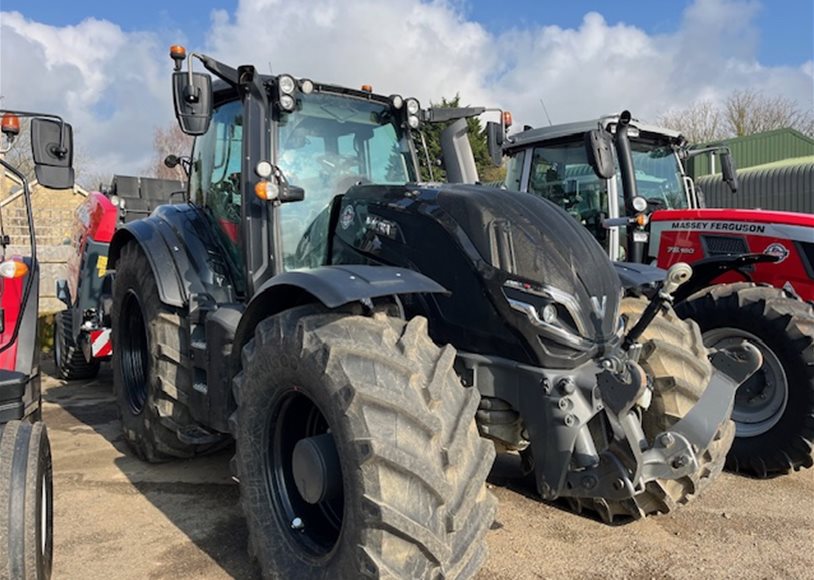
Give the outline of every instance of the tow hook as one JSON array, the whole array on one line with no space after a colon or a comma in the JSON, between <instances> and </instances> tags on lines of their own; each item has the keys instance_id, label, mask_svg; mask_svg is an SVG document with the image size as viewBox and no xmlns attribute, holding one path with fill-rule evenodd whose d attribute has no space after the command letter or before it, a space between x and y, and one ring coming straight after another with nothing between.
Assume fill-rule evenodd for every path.
<instances>
[{"instance_id":1,"label":"tow hook","mask_svg":"<svg viewBox=\"0 0 814 580\"><path fill-rule=\"evenodd\" d=\"M661 282L660 286L641 316L639 320L628 333L623 342L623 347L627 352L634 345L662 309L673 303L673 294L677 289L691 278L693 273L691 266L683 262L679 262L670 267L666 275L665 280Z\"/></svg>"}]
</instances>

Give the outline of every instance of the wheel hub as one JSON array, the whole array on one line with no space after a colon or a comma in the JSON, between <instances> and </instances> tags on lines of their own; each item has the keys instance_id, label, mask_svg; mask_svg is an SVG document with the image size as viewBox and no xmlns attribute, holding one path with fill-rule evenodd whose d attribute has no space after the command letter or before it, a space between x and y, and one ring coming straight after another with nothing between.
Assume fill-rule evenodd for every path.
<instances>
[{"instance_id":1,"label":"wheel hub","mask_svg":"<svg viewBox=\"0 0 814 580\"><path fill-rule=\"evenodd\" d=\"M296 487L303 499L311 504L315 504L336 498L341 491L340 468L339 459L333 437L329 432L319 435L299 440L295 445L292 458L292 469Z\"/></svg>"}]
</instances>

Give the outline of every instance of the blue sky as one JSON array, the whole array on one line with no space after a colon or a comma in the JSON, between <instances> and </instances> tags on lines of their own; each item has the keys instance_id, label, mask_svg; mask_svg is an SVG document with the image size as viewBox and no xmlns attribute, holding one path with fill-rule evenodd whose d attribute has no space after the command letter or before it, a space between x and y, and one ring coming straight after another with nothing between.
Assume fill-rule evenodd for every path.
<instances>
[{"instance_id":1,"label":"blue sky","mask_svg":"<svg viewBox=\"0 0 814 580\"><path fill-rule=\"evenodd\" d=\"M567 28L578 26L586 12L599 11L610 24L624 23L636 26L651 34L666 34L676 31L683 11L691 0L627 0L621 1L555 0L464 0L451 3L462 7L463 12L492 32L499 33L517 27L532 25L555 25ZM179 0L99 1L77 0L70 2L55 2L51 0L3 0L0 6L4 11L18 11L39 22L60 26L75 24L87 17L110 20L127 31L164 29L169 32L182 32L191 45L202 45L209 26L211 10L222 9L233 12L237 5L237 0ZM764 65L800 64L814 57L814 0L763 0L756 21L760 34L757 58Z\"/></svg>"},{"instance_id":2,"label":"blue sky","mask_svg":"<svg viewBox=\"0 0 814 580\"><path fill-rule=\"evenodd\" d=\"M59 113L75 125L77 149L83 159L79 172L140 174L151 164L153 133L174 123L170 98L168 45L178 42L234 65L247 63L339 85L356 86L371 83L378 92L417 97L425 104L460 94L464 103L510 109L518 126L544 124L541 97L554 123L582 120L628 109L641 120L657 121L660 115L703 101L722 103L733 91L747 90L794 100L801 109L814 110L814 0L587 0L502 0L121 0L56 2L52 0L0 0L0 91L5 106Z\"/></svg>"}]
</instances>

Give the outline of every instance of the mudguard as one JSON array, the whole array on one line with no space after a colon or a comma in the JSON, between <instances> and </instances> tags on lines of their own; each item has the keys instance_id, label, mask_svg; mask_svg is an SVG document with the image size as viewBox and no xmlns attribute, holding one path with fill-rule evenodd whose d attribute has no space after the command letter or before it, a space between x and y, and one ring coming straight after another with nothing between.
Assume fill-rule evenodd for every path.
<instances>
[{"instance_id":1,"label":"mudguard","mask_svg":"<svg viewBox=\"0 0 814 580\"><path fill-rule=\"evenodd\" d=\"M141 245L154 273L160 298L166 304L182 308L186 302L187 296L179 274L177 265L165 238L161 234L158 221L148 218L131 222L118 229L111 242L108 263L110 269L115 269L121 250L128 241L135 240Z\"/></svg>"},{"instance_id":2,"label":"mudguard","mask_svg":"<svg viewBox=\"0 0 814 580\"><path fill-rule=\"evenodd\" d=\"M294 270L275 276L260 287L240 318L234 340L233 356L239 357L241 348L251 337L257 324L267 317L302 304L317 301L329 308L336 308L352 302L399 294L420 293L449 293L445 288L431 279L413 270L388 266L352 265L333 265L304 270Z\"/></svg>"},{"instance_id":3,"label":"mudguard","mask_svg":"<svg viewBox=\"0 0 814 580\"><path fill-rule=\"evenodd\" d=\"M645 264L625 262L614 262L614 267L625 290L627 291L650 287L654 286L665 279L666 274L665 270L657 267Z\"/></svg>"},{"instance_id":4,"label":"mudguard","mask_svg":"<svg viewBox=\"0 0 814 580\"><path fill-rule=\"evenodd\" d=\"M731 271L737 271L742 275L745 281L752 281L748 269L758 263L770 263L777 262L779 258L773 255L753 253L755 254L728 255L709 257L692 263L693 276L674 293L675 302L680 302L697 292L710 286L715 279L724 274Z\"/></svg>"},{"instance_id":5,"label":"mudguard","mask_svg":"<svg viewBox=\"0 0 814 580\"><path fill-rule=\"evenodd\" d=\"M449 293L444 287L427 277L413 270L393 267L360 265L334 265L305 270L289 271L274 277L261 286L252 302L258 299L269 289L286 286L299 288L311 294L328 308L335 308L351 302L391 295L411 293Z\"/></svg>"}]
</instances>

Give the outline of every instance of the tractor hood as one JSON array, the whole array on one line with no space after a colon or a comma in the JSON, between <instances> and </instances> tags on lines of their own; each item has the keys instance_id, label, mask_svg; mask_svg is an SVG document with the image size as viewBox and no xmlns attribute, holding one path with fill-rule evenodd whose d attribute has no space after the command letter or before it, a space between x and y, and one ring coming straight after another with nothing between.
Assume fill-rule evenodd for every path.
<instances>
[{"instance_id":1,"label":"tractor hood","mask_svg":"<svg viewBox=\"0 0 814 580\"><path fill-rule=\"evenodd\" d=\"M454 185L441 190L437 197L437 203L467 235L483 259L492 266L510 275L508 282L510 287L524 288L514 280L534 282L527 291L545 294L567 311L582 336L596 342L604 342L616 332L622 287L616 272L603 249L582 225L554 204L537 196L476 186Z\"/></svg>"},{"instance_id":2,"label":"tractor hood","mask_svg":"<svg viewBox=\"0 0 814 580\"><path fill-rule=\"evenodd\" d=\"M484 286L490 286L492 299L500 307L510 306L506 317L528 327L523 333L528 336L532 325L545 329L535 333L543 343L553 331L552 341L564 344L557 332L580 338L579 350L584 351L611 341L617 334L622 285L604 250L585 229L568 214L550 202L535 196L475 185L453 184L408 185L404 186L363 185L352 188L344 196L339 210L337 234L354 247L379 254L391 263L398 263L402 254L414 267L452 291L454 300L463 300L463 294L483 294L483 290L462 283L465 261ZM549 303L548 318L550 324L543 320L544 309Z\"/></svg>"}]
</instances>

